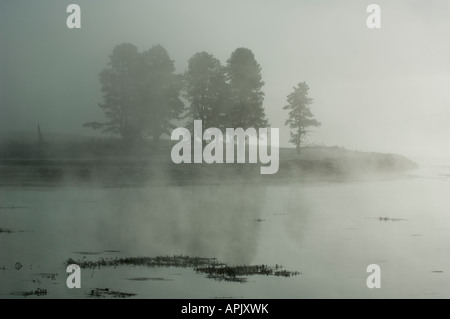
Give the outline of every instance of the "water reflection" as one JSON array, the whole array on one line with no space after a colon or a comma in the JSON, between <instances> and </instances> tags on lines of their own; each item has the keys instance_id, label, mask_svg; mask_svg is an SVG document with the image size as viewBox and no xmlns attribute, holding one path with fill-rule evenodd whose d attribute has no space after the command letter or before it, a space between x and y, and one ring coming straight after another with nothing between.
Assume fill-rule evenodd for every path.
<instances>
[{"instance_id":1,"label":"water reflection","mask_svg":"<svg viewBox=\"0 0 450 319\"><path fill-rule=\"evenodd\" d=\"M249 185L213 187L205 186L174 187L135 189L122 190L117 192L106 193L104 202L111 212L108 221L108 232L114 232L116 240L121 239L117 244L121 246L121 250L155 255L180 254L195 256L216 257L227 263L250 263L255 254L258 244L259 228L255 220L261 219L261 208L264 203L265 188ZM99 228L103 227L105 221L97 220Z\"/></svg>"}]
</instances>

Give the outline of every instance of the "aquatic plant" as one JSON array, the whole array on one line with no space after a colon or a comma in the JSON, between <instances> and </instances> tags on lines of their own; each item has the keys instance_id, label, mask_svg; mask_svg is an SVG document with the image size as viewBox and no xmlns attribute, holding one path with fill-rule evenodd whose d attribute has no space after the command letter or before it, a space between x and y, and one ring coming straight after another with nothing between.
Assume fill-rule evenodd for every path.
<instances>
[{"instance_id":1,"label":"aquatic plant","mask_svg":"<svg viewBox=\"0 0 450 319\"><path fill-rule=\"evenodd\" d=\"M295 271L282 270L283 266L276 264L274 268L266 265L240 265L230 266L216 260L216 258L193 257L178 255L174 256L140 257L112 258L101 258L97 260L88 260L85 258L79 260L75 260L71 258L67 260L66 265L72 264L76 264L81 268L94 269L104 267L131 266L154 267L170 267L193 268L198 273L204 274L209 278L220 281L245 282L247 276L258 275L288 277L295 276L302 273Z\"/></svg>"},{"instance_id":2,"label":"aquatic plant","mask_svg":"<svg viewBox=\"0 0 450 319\"><path fill-rule=\"evenodd\" d=\"M27 297L32 295L39 296L47 295L47 289L44 289L38 288L34 291L30 291L16 292L10 294L13 295L18 295L22 296Z\"/></svg>"},{"instance_id":3,"label":"aquatic plant","mask_svg":"<svg viewBox=\"0 0 450 319\"><path fill-rule=\"evenodd\" d=\"M296 271L280 270L276 270L281 266L277 265L273 268L266 265L248 265L226 266L222 266L210 265L205 267L196 267L195 269L197 272L206 274L208 278L211 278L217 280L244 282L246 281L246 276L258 275L273 276L278 276L289 277L299 275L300 273Z\"/></svg>"},{"instance_id":4,"label":"aquatic plant","mask_svg":"<svg viewBox=\"0 0 450 319\"><path fill-rule=\"evenodd\" d=\"M89 294L88 295L92 297L98 297L96 298L104 297L102 298L108 297L125 298L134 296L137 294L131 293L127 293L118 291L114 291L107 288L98 288L91 290Z\"/></svg>"},{"instance_id":5,"label":"aquatic plant","mask_svg":"<svg viewBox=\"0 0 450 319\"><path fill-rule=\"evenodd\" d=\"M391 221L395 222L400 221L407 221L404 219L397 218L381 217L376 218L380 221L384 221L386 222Z\"/></svg>"},{"instance_id":6,"label":"aquatic plant","mask_svg":"<svg viewBox=\"0 0 450 319\"><path fill-rule=\"evenodd\" d=\"M69 258L66 264L76 264L82 268L94 269L104 267L115 267L123 265L133 266L156 267L180 267L184 268L191 267L195 267L203 265L207 265L217 263L215 258L192 257L179 255L180 256L168 256L146 257L135 257L113 258L100 258L96 261L88 260L84 258L79 260L76 260Z\"/></svg>"}]
</instances>

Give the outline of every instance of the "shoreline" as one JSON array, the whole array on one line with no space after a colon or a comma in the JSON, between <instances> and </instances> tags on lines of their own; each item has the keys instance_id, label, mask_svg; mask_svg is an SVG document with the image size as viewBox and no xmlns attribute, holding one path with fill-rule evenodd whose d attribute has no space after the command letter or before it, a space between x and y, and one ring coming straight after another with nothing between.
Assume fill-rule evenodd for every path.
<instances>
[{"instance_id":1,"label":"shoreline","mask_svg":"<svg viewBox=\"0 0 450 319\"><path fill-rule=\"evenodd\" d=\"M265 184L269 185L297 183L358 181L399 177L417 168L417 164L402 156L394 154L372 153L351 151L336 147L306 147L298 155L295 149L280 148L279 169L277 173L272 175L260 175L261 163L251 164L175 164L171 162L170 153L163 150L146 155L140 148L140 153L130 153L123 155L110 151L110 156L82 156L84 152L80 152L78 157L58 156L65 153L53 151L50 155L12 157L4 156L0 157L0 186L87 186L91 184L96 186L111 187L170 186L249 184Z\"/></svg>"}]
</instances>

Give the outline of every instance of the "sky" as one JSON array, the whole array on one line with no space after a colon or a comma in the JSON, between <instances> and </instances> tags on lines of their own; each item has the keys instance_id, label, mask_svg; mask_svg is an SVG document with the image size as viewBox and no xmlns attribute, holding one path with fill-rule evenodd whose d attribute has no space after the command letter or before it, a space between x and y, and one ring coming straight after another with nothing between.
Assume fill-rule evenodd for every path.
<instances>
[{"instance_id":1,"label":"sky","mask_svg":"<svg viewBox=\"0 0 450 319\"><path fill-rule=\"evenodd\" d=\"M189 58L196 52L207 51L225 63L232 51L239 47L251 48L262 69L265 97L264 105L271 127L280 127L280 144L288 147L289 131L284 125L288 113L282 109L287 97L297 83L306 81L310 87L310 97L315 100L310 109L322 124L308 135L308 143L341 146L351 150L396 153L413 157L450 156L450 1L430 0L365 1L361 0L333 1L317 0L247 1L229 0L173 0L125 1L47 0L43 1L1 0L0 5L0 133L12 131L34 131L38 122L43 131L90 135L97 133L81 127L84 122L105 119L98 104L102 101L98 73L103 69L114 46L124 42L134 43L142 51L156 44L164 45L175 63L177 73L184 72ZM71 2L81 6L81 29L68 29L66 8ZM371 2L381 6L381 29L368 29L366 8Z\"/></svg>"}]
</instances>

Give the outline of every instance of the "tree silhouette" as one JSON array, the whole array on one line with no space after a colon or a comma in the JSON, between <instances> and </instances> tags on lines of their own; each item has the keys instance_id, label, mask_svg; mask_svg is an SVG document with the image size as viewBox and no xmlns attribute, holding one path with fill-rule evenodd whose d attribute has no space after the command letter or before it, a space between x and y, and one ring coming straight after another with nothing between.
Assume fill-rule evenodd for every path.
<instances>
[{"instance_id":1,"label":"tree silhouette","mask_svg":"<svg viewBox=\"0 0 450 319\"><path fill-rule=\"evenodd\" d=\"M312 126L316 127L322 125L314 117L309 106L313 103L313 99L308 97L309 86L304 82L297 84L297 87L294 87L294 91L287 96L287 105L282 108L285 110L289 110L288 117L284 125L288 125L291 129L290 136L290 142L296 146L297 152L300 152L300 147L303 145L305 136L308 132L307 128Z\"/></svg>"},{"instance_id":2,"label":"tree silhouette","mask_svg":"<svg viewBox=\"0 0 450 319\"><path fill-rule=\"evenodd\" d=\"M123 43L114 48L106 67L100 72L99 77L102 86L103 100L99 105L104 111L107 121L103 123L97 122L86 123L82 126L96 129L100 129L104 132L116 134L120 134L126 141L131 142L142 137L146 134L151 136L158 147L161 134L167 133L171 125L170 120L179 118L183 108L183 104L179 98L181 86L180 77L174 74L174 63L170 58L166 50L160 45L156 45L143 53L139 53L137 47L128 43Z\"/></svg>"},{"instance_id":3,"label":"tree silhouette","mask_svg":"<svg viewBox=\"0 0 450 319\"><path fill-rule=\"evenodd\" d=\"M231 99L233 103L233 107L231 111L228 115L228 122L231 127L241 127L244 129L251 127L257 128L269 126L263 107L264 93L261 89L264 84L261 74L261 67L257 62L252 51L246 48L237 48L231 55L227 62L226 72L230 87Z\"/></svg>"},{"instance_id":4,"label":"tree silhouette","mask_svg":"<svg viewBox=\"0 0 450 319\"><path fill-rule=\"evenodd\" d=\"M184 75L185 91L185 97L190 103L187 115L191 120L187 127L192 127L192 120L202 120L204 128L213 127L223 128L225 125L225 118L229 105L229 91L226 81L224 69L219 60L212 55L206 52L195 53L189 60L188 68Z\"/></svg>"},{"instance_id":5,"label":"tree silhouette","mask_svg":"<svg viewBox=\"0 0 450 319\"><path fill-rule=\"evenodd\" d=\"M168 133L173 126L171 120L179 118L184 106L180 98L180 93L182 84L180 75L174 74L175 69L173 60L171 60L166 50L160 45L155 45L150 49L142 53L144 75L141 85L142 118L144 123L144 130L148 135L152 136L155 146L159 145L160 136L164 133Z\"/></svg>"},{"instance_id":6,"label":"tree silhouette","mask_svg":"<svg viewBox=\"0 0 450 319\"><path fill-rule=\"evenodd\" d=\"M102 86L101 90L103 94L103 102L98 105L104 110L107 121L103 123L95 122L86 123L82 126L101 130L106 133L120 134L124 139L129 141L134 140L140 135L142 128L142 122L139 116L139 79L141 71L140 60L137 47L129 43L123 43L114 48L106 67L99 73L99 79Z\"/></svg>"}]
</instances>

